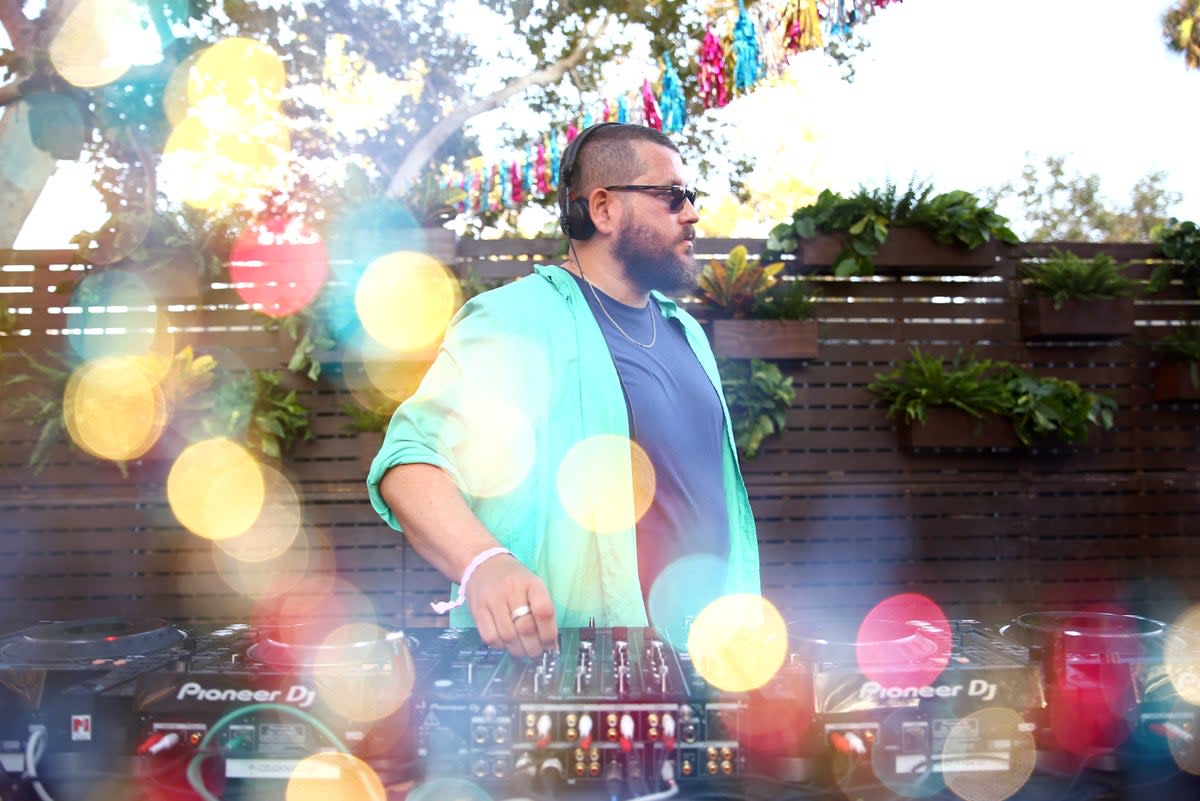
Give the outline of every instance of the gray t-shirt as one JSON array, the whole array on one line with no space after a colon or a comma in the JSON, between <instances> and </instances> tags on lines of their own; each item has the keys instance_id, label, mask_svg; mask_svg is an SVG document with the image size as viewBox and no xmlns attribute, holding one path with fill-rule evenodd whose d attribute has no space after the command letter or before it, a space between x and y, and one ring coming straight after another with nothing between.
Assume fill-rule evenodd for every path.
<instances>
[{"instance_id":1,"label":"gray t-shirt","mask_svg":"<svg viewBox=\"0 0 1200 801\"><path fill-rule=\"evenodd\" d=\"M722 470L722 450L725 446L724 419L717 392L686 340L680 325L662 315L652 298L650 308L633 308L616 300L575 276L608 344L626 396L632 437L645 450L655 471L656 489L652 504L637 525L639 575L644 599L648 599L653 583L664 568L685 555L704 553L728 559L729 533ZM632 338L645 345L658 331L652 347L644 348L633 343L614 326L608 315Z\"/></svg>"}]
</instances>

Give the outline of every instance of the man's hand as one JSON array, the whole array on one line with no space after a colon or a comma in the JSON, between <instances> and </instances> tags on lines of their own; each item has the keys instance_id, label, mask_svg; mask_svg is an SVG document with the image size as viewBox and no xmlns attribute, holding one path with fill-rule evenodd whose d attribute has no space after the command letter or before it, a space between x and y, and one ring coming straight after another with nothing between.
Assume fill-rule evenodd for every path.
<instances>
[{"instance_id":1,"label":"man's hand","mask_svg":"<svg viewBox=\"0 0 1200 801\"><path fill-rule=\"evenodd\" d=\"M537 658L545 651L558 649L556 614L549 594L542 580L510 555L503 554L487 560L476 569L467 585L467 603L482 639L489 647L508 650L513 656ZM530 612L513 617L514 611L522 611L526 607Z\"/></svg>"}]
</instances>

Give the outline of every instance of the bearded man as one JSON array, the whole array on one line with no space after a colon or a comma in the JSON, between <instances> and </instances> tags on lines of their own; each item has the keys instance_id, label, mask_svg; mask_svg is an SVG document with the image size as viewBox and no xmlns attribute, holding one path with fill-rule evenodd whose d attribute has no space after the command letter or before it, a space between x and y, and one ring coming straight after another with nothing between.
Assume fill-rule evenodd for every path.
<instances>
[{"instance_id":1,"label":"bearded man","mask_svg":"<svg viewBox=\"0 0 1200 801\"><path fill-rule=\"evenodd\" d=\"M457 313L419 390L398 408L368 475L370 500L385 522L406 534L414 549L452 582L456 600L432 605L449 613L452 627L476 626L485 644L532 658L556 647L558 627L651 625L676 631L680 610L699 611L685 599L760 592L757 538L715 360L700 324L667 296L692 289L699 270L694 254L696 193L688 187L679 150L663 133L641 125L602 123L582 131L564 151L558 183L560 224L569 241L569 259L562 266L538 265L530 276L473 298Z\"/></svg>"}]
</instances>

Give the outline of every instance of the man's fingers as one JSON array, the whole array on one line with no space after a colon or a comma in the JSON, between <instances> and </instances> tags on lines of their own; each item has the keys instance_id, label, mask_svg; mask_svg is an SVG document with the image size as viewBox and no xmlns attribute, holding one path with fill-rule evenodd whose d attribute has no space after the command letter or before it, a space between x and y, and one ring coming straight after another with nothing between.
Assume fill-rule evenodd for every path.
<instances>
[{"instance_id":1,"label":"man's fingers","mask_svg":"<svg viewBox=\"0 0 1200 801\"><path fill-rule=\"evenodd\" d=\"M555 611L549 594L544 584L539 581L532 584L527 590L528 602L531 609L531 615L536 625L536 632L541 650L558 650L558 636Z\"/></svg>"}]
</instances>

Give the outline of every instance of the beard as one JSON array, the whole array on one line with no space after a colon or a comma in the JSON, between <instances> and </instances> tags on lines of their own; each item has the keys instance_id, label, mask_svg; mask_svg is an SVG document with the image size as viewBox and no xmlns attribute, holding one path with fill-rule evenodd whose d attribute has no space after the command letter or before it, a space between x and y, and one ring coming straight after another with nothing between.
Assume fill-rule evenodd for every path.
<instances>
[{"instance_id":1,"label":"beard","mask_svg":"<svg viewBox=\"0 0 1200 801\"><path fill-rule=\"evenodd\" d=\"M694 288L701 267L692 255L679 255L677 246L694 235L691 226L681 230L679 238L668 241L647 226L641 225L635 221L622 229L614 242L614 254L624 267L627 278L646 291L655 290L668 294Z\"/></svg>"}]
</instances>

